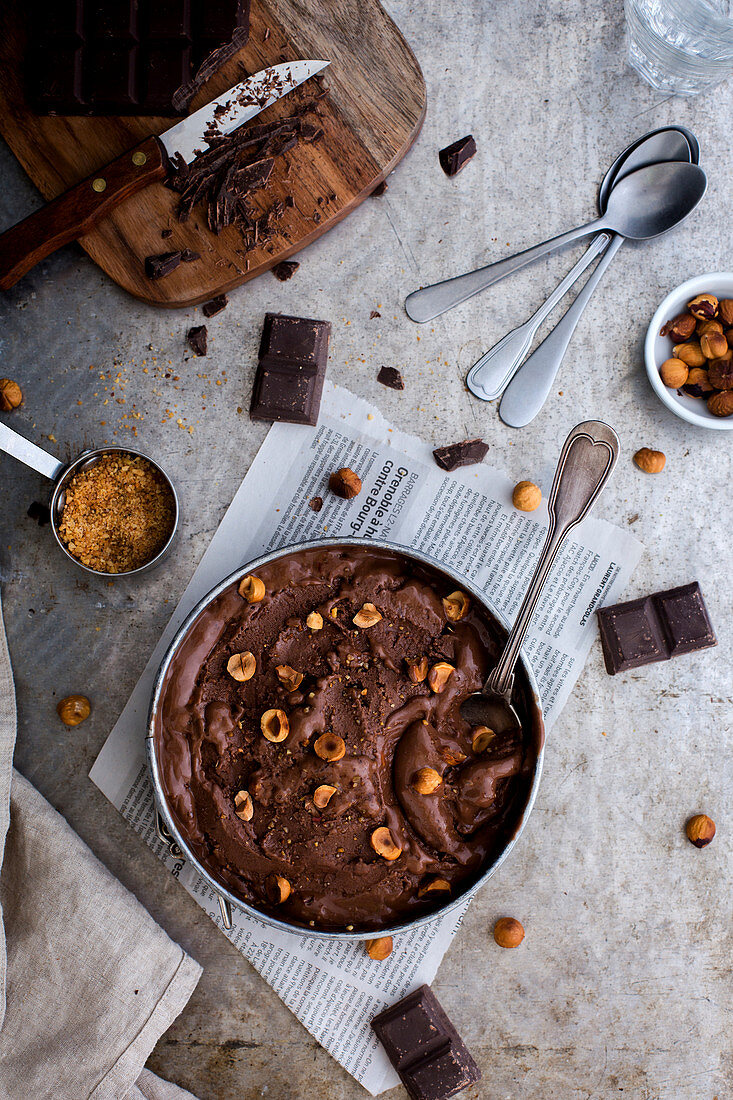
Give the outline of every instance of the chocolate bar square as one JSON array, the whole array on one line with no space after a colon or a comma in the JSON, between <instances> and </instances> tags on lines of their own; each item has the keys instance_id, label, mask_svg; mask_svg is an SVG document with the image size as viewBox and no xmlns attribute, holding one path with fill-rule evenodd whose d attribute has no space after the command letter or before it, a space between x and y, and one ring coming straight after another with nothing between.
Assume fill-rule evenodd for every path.
<instances>
[{"instance_id":1,"label":"chocolate bar square","mask_svg":"<svg viewBox=\"0 0 733 1100\"><path fill-rule=\"evenodd\" d=\"M412 1100L445 1100L480 1078L481 1073L462 1040L429 987L423 986L374 1017L372 1026L400 1077Z\"/></svg>"},{"instance_id":2,"label":"chocolate bar square","mask_svg":"<svg viewBox=\"0 0 733 1100\"><path fill-rule=\"evenodd\" d=\"M265 318L259 353L259 363L252 394L250 413L252 419L276 420L316 426L327 364L328 344L331 327L329 322L268 313Z\"/></svg>"},{"instance_id":3,"label":"chocolate bar square","mask_svg":"<svg viewBox=\"0 0 733 1100\"><path fill-rule=\"evenodd\" d=\"M606 668L609 675L717 645L717 641L698 582L692 583L646 597L602 608L597 612L602 646Z\"/></svg>"}]
</instances>

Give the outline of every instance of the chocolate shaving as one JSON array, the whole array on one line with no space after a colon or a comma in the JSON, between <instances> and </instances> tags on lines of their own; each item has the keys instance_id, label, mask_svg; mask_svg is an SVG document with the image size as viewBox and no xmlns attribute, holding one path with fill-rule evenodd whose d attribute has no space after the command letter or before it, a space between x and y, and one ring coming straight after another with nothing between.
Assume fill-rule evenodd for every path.
<instances>
[{"instance_id":1,"label":"chocolate shaving","mask_svg":"<svg viewBox=\"0 0 733 1100\"><path fill-rule=\"evenodd\" d=\"M370 313L369 319L381 318L381 313L377 310L372 309Z\"/></svg>"},{"instance_id":2,"label":"chocolate shaving","mask_svg":"<svg viewBox=\"0 0 733 1100\"><path fill-rule=\"evenodd\" d=\"M323 506L323 499L319 496L315 496L309 500L308 505L314 512L320 512Z\"/></svg>"},{"instance_id":3,"label":"chocolate shaving","mask_svg":"<svg viewBox=\"0 0 733 1100\"><path fill-rule=\"evenodd\" d=\"M180 251L171 251L163 253L149 256L145 258L145 271L147 276L152 279L159 279L169 274L178 267L181 262L182 254Z\"/></svg>"},{"instance_id":4,"label":"chocolate shaving","mask_svg":"<svg viewBox=\"0 0 733 1100\"><path fill-rule=\"evenodd\" d=\"M275 265L272 269L272 273L279 281L283 282L289 280L293 276L300 266L300 262L284 260Z\"/></svg>"}]
</instances>

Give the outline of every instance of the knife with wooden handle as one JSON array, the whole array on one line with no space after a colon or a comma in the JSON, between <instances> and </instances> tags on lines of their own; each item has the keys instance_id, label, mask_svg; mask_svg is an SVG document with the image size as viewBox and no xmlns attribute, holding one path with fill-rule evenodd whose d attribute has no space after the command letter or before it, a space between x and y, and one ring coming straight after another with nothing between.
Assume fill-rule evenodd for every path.
<instances>
[{"instance_id":1,"label":"knife with wooden handle","mask_svg":"<svg viewBox=\"0 0 733 1100\"><path fill-rule=\"evenodd\" d=\"M159 136L151 136L0 235L0 289L7 290L34 266L59 248L86 234L116 206L149 185L165 179L169 160L180 157L190 164L207 146L205 134L212 131L220 135L228 134L325 68L331 62L323 60L300 60L267 68L230 89Z\"/></svg>"}]
</instances>

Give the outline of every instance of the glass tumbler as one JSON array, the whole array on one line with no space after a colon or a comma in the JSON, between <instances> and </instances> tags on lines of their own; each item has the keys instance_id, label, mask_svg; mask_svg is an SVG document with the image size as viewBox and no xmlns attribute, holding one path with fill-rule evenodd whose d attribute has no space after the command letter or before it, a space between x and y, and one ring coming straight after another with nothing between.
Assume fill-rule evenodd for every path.
<instances>
[{"instance_id":1,"label":"glass tumbler","mask_svg":"<svg viewBox=\"0 0 733 1100\"><path fill-rule=\"evenodd\" d=\"M625 0L629 62L653 88L672 94L694 95L718 84L733 73L733 0Z\"/></svg>"}]
</instances>

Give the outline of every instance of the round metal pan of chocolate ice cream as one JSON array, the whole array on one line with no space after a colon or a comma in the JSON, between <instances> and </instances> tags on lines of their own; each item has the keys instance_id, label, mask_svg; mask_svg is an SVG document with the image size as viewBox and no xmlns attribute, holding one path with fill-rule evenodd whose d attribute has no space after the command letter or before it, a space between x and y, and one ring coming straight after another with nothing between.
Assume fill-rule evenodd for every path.
<instances>
[{"instance_id":1,"label":"round metal pan of chocolate ice cream","mask_svg":"<svg viewBox=\"0 0 733 1100\"><path fill-rule=\"evenodd\" d=\"M517 668L513 699L522 727L501 733L467 725L458 711L462 700L481 685L501 650L507 627L478 589L426 555L387 544L351 539L311 542L265 555L223 581L195 607L177 633L159 670L151 704L147 747L158 809L168 835L223 900L272 924L319 936L356 938L407 930L457 907L494 872L512 849L533 805L543 762L542 710L532 671L523 658Z\"/></svg>"}]
</instances>

